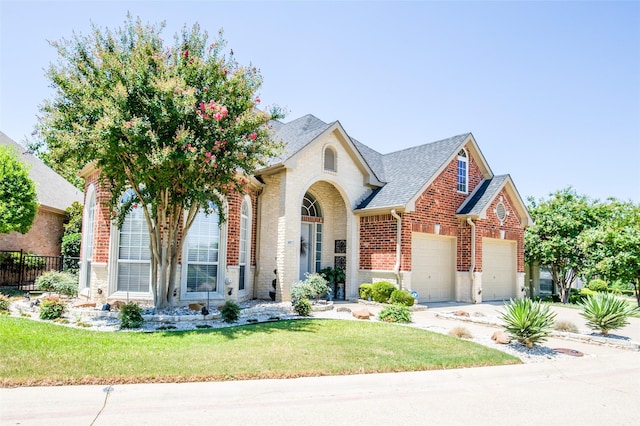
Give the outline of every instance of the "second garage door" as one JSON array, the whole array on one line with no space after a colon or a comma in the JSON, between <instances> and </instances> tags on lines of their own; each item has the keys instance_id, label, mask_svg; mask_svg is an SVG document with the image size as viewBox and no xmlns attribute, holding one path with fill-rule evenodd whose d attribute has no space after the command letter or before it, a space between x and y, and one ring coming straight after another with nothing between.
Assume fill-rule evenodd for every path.
<instances>
[{"instance_id":1,"label":"second garage door","mask_svg":"<svg viewBox=\"0 0 640 426\"><path fill-rule=\"evenodd\" d=\"M417 291L420 302L433 302L452 301L454 296L455 270L455 238L449 237L435 236L431 234L412 233L412 268L411 289Z\"/></svg>"},{"instance_id":2,"label":"second garage door","mask_svg":"<svg viewBox=\"0 0 640 426\"><path fill-rule=\"evenodd\" d=\"M515 297L516 275L516 242L487 238L483 238L482 269L482 300L487 301L508 300Z\"/></svg>"}]
</instances>

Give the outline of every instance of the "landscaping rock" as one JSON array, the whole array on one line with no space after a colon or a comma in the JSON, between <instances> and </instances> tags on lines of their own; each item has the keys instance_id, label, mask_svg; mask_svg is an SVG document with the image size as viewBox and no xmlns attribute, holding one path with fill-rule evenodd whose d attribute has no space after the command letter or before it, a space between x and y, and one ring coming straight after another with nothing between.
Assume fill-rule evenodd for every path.
<instances>
[{"instance_id":1,"label":"landscaping rock","mask_svg":"<svg viewBox=\"0 0 640 426\"><path fill-rule=\"evenodd\" d=\"M364 319L368 320L372 315L367 309L361 309L359 310L353 311L352 314L355 318L360 319Z\"/></svg>"},{"instance_id":2,"label":"landscaping rock","mask_svg":"<svg viewBox=\"0 0 640 426\"><path fill-rule=\"evenodd\" d=\"M117 300L110 303L110 309L113 310L120 310L122 306L126 304L126 302L118 300Z\"/></svg>"},{"instance_id":3,"label":"landscaping rock","mask_svg":"<svg viewBox=\"0 0 640 426\"><path fill-rule=\"evenodd\" d=\"M191 311L195 311L200 312L203 307L205 307L205 304L201 303L190 303L188 306Z\"/></svg>"},{"instance_id":4,"label":"landscaping rock","mask_svg":"<svg viewBox=\"0 0 640 426\"><path fill-rule=\"evenodd\" d=\"M491 338L497 343L500 344L508 344L511 342L511 338L509 334L503 331L498 331L494 332Z\"/></svg>"},{"instance_id":5,"label":"landscaping rock","mask_svg":"<svg viewBox=\"0 0 640 426\"><path fill-rule=\"evenodd\" d=\"M454 312L454 316L465 317L470 317L470 314L468 312L461 310Z\"/></svg>"},{"instance_id":6,"label":"landscaping rock","mask_svg":"<svg viewBox=\"0 0 640 426\"><path fill-rule=\"evenodd\" d=\"M336 312L351 312L351 309L347 307L343 306L341 306L336 308Z\"/></svg>"},{"instance_id":7,"label":"landscaping rock","mask_svg":"<svg viewBox=\"0 0 640 426\"><path fill-rule=\"evenodd\" d=\"M78 300L80 301L76 301L73 305L73 307L78 308L92 308L96 307L96 302L86 301Z\"/></svg>"}]
</instances>

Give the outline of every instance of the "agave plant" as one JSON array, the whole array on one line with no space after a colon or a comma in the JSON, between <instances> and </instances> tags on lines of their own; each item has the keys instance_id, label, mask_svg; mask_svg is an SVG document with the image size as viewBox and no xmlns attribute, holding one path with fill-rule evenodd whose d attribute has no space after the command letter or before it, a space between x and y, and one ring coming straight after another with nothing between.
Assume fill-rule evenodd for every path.
<instances>
[{"instance_id":1,"label":"agave plant","mask_svg":"<svg viewBox=\"0 0 640 426\"><path fill-rule=\"evenodd\" d=\"M529 299L512 299L509 303L505 303L506 312L501 314L505 329L510 334L518 341L530 348L536 343L543 342L550 333L556 314L550 311L549 306Z\"/></svg>"},{"instance_id":2,"label":"agave plant","mask_svg":"<svg viewBox=\"0 0 640 426\"><path fill-rule=\"evenodd\" d=\"M587 321L588 326L595 330L599 330L603 335L607 335L610 330L619 329L630 323L626 319L634 314L635 308L624 300L617 297L611 293L598 293L587 298L583 301L578 303L582 310L581 314Z\"/></svg>"}]
</instances>

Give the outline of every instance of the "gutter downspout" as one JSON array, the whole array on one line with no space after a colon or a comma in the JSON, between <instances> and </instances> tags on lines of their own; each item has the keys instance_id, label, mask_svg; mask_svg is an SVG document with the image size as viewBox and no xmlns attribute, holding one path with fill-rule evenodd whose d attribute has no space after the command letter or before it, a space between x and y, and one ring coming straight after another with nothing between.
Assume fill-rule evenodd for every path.
<instances>
[{"instance_id":1,"label":"gutter downspout","mask_svg":"<svg viewBox=\"0 0 640 426\"><path fill-rule=\"evenodd\" d=\"M395 209L392 209L390 213L395 218L397 222L396 255L396 262L394 266L394 272L400 289L403 289L401 280L400 276L401 256L401 245L402 225L402 221L401 217L397 214Z\"/></svg>"},{"instance_id":2,"label":"gutter downspout","mask_svg":"<svg viewBox=\"0 0 640 426\"><path fill-rule=\"evenodd\" d=\"M473 303L477 303L474 286L475 282L474 275L475 267L476 245L476 239L475 224L471 218L467 216L466 222L470 225L471 229L471 264L469 272L471 283L471 299Z\"/></svg>"}]
</instances>

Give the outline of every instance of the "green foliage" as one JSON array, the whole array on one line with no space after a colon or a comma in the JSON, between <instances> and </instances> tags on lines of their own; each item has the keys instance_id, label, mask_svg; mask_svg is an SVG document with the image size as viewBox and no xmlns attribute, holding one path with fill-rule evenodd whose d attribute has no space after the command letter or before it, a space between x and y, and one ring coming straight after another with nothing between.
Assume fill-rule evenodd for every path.
<instances>
[{"instance_id":1,"label":"green foliage","mask_svg":"<svg viewBox=\"0 0 640 426\"><path fill-rule=\"evenodd\" d=\"M312 310L312 306L310 301L306 298L302 298L297 300L296 301L293 306L293 309L298 315L303 316L309 316Z\"/></svg>"},{"instance_id":2,"label":"green foliage","mask_svg":"<svg viewBox=\"0 0 640 426\"><path fill-rule=\"evenodd\" d=\"M42 274L36 279L36 283L38 290L58 293L62 295L70 296L74 296L77 294L78 284L78 279L76 275L68 272L49 271Z\"/></svg>"},{"instance_id":3,"label":"green foliage","mask_svg":"<svg viewBox=\"0 0 640 426\"><path fill-rule=\"evenodd\" d=\"M528 299L512 299L509 304L505 303L506 312L501 314L501 318L504 322L505 329L518 341L530 347L537 343L545 341L551 330L556 314L550 310L549 306L539 302L535 302Z\"/></svg>"},{"instance_id":4,"label":"green foliage","mask_svg":"<svg viewBox=\"0 0 640 426\"><path fill-rule=\"evenodd\" d=\"M605 336L611 330L619 329L629 324L628 317L637 313L637 309L630 305L623 299L611 293L597 293L589 297L579 304L582 310L581 315L587 320L587 324L591 329L600 330Z\"/></svg>"},{"instance_id":5,"label":"green foliage","mask_svg":"<svg viewBox=\"0 0 640 426\"><path fill-rule=\"evenodd\" d=\"M411 293L405 290L394 290L391 294L389 299L389 303L394 304L400 304L408 307L413 306L415 302L415 298L411 294Z\"/></svg>"},{"instance_id":6,"label":"green foliage","mask_svg":"<svg viewBox=\"0 0 640 426\"><path fill-rule=\"evenodd\" d=\"M64 226L64 234L67 235L74 234L82 232L82 226L83 206L79 202L75 201L65 210L66 216Z\"/></svg>"},{"instance_id":7,"label":"green foliage","mask_svg":"<svg viewBox=\"0 0 640 426\"><path fill-rule=\"evenodd\" d=\"M6 295L2 294L0 294L0 311L7 311L9 310L10 300Z\"/></svg>"},{"instance_id":8,"label":"green foliage","mask_svg":"<svg viewBox=\"0 0 640 426\"><path fill-rule=\"evenodd\" d=\"M577 276L581 273L585 263L585 256L578 242L579 235L585 230L598 225L601 217L599 205L583 195L579 195L570 187L551 194L549 199L536 201L530 198L528 209L534 222L525 232L525 261L529 264L536 264L548 267L560 293L561 298L564 303L569 303L569 290L572 286Z\"/></svg>"},{"instance_id":9,"label":"green foliage","mask_svg":"<svg viewBox=\"0 0 640 426\"><path fill-rule=\"evenodd\" d=\"M332 290L328 287L326 279L319 274L315 273L313 274L307 274L307 278L303 281L294 284L291 289L291 296L293 300L308 299L314 298L317 299L324 295L329 293Z\"/></svg>"},{"instance_id":10,"label":"green foliage","mask_svg":"<svg viewBox=\"0 0 640 426\"><path fill-rule=\"evenodd\" d=\"M569 303L573 304L577 304L578 303L584 299L595 294L596 292L587 288L583 288L579 290L575 289L572 288L570 292Z\"/></svg>"},{"instance_id":11,"label":"green foliage","mask_svg":"<svg viewBox=\"0 0 640 426\"><path fill-rule=\"evenodd\" d=\"M164 25L144 24L128 15L123 27L112 30L94 27L89 35L74 34L71 38L50 43L58 52L58 61L50 66L47 74L53 88L53 98L45 102L41 112L38 130L42 145L53 163L80 168L90 162L96 162L104 181L111 188L110 208L116 213L115 222L121 226L127 214L136 206L142 209L148 222L153 255L151 261L159 270L167 270L168 274L159 274L151 286L157 308L173 304L177 269L178 236L187 234L198 212L218 213L222 223L226 210L223 202L233 193L242 193L246 185L246 178L280 152L282 144L273 137L269 122L282 116L277 108L260 110L258 93L263 81L257 67L240 65L226 49L222 33L212 43L198 25L186 27L172 39L174 45L166 45L161 33ZM130 189L135 194L124 201L120 196ZM172 247L169 252L161 256L164 247ZM158 227L172 231L163 233Z\"/></svg>"},{"instance_id":12,"label":"green foliage","mask_svg":"<svg viewBox=\"0 0 640 426\"><path fill-rule=\"evenodd\" d=\"M380 281L382 282L377 282L373 284L372 289L372 299L377 302L382 303L387 303L392 293L397 289L395 285L391 283L384 281Z\"/></svg>"},{"instance_id":13,"label":"green foliage","mask_svg":"<svg viewBox=\"0 0 640 426\"><path fill-rule=\"evenodd\" d=\"M368 283L364 283L359 286L359 296L361 299L368 300L371 296L372 298L373 285Z\"/></svg>"},{"instance_id":14,"label":"green foliage","mask_svg":"<svg viewBox=\"0 0 640 426\"><path fill-rule=\"evenodd\" d=\"M58 300L49 300L47 299L42 302L39 315L40 319L47 320L54 320L59 318L63 315L66 310L66 305L62 302Z\"/></svg>"},{"instance_id":15,"label":"green foliage","mask_svg":"<svg viewBox=\"0 0 640 426\"><path fill-rule=\"evenodd\" d=\"M35 184L29 176L28 170L25 164L20 161L16 153L7 146L0 144L0 234L5 234L14 231L24 234L30 229L35 219L38 207L37 196Z\"/></svg>"},{"instance_id":16,"label":"green foliage","mask_svg":"<svg viewBox=\"0 0 640 426\"><path fill-rule=\"evenodd\" d=\"M589 282L587 286L588 289L593 291L596 292L606 292L608 289L608 283L605 281L601 279L594 279Z\"/></svg>"},{"instance_id":17,"label":"green foliage","mask_svg":"<svg viewBox=\"0 0 640 426\"><path fill-rule=\"evenodd\" d=\"M227 323L232 323L237 321L239 317L240 313L240 306L232 300L227 300L224 304L219 307L223 321Z\"/></svg>"},{"instance_id":18,"label":"green foliage","mask_svg":"<svg viewBox=\"0 0 640 426\"><path fill-rule=\"evenodd\" d=\"M143 325L144 321L142 314L142 308L134 302L130 302L124 304L120 306L120 311L118 315L118 319L120 320L120 329L132 329L139 328Z\"/></svg>"},{"instance_id":19,"label":"green foliage","mask_svg":"<svg viewBox=\"0 0 640 426\"><path fill-rule=\"evenodd\" d=\"M398 304L394 304L385 307L380 311L378 315L378 319L385 322L402 323L409 323L412 321L411 312L406 306Z\"/></svg>"},{"instance_id":20,"label":"green foliage","mask_svg":"<svg viewBox=\"0 0 640 426\"><path fill-rule=\"evenodd\" d=\"M341 268L335 267L327 267L320 270L319 273L321 275L330 283L343 283L346 277L345 273Z\"/></svg>"}]
</instances>

